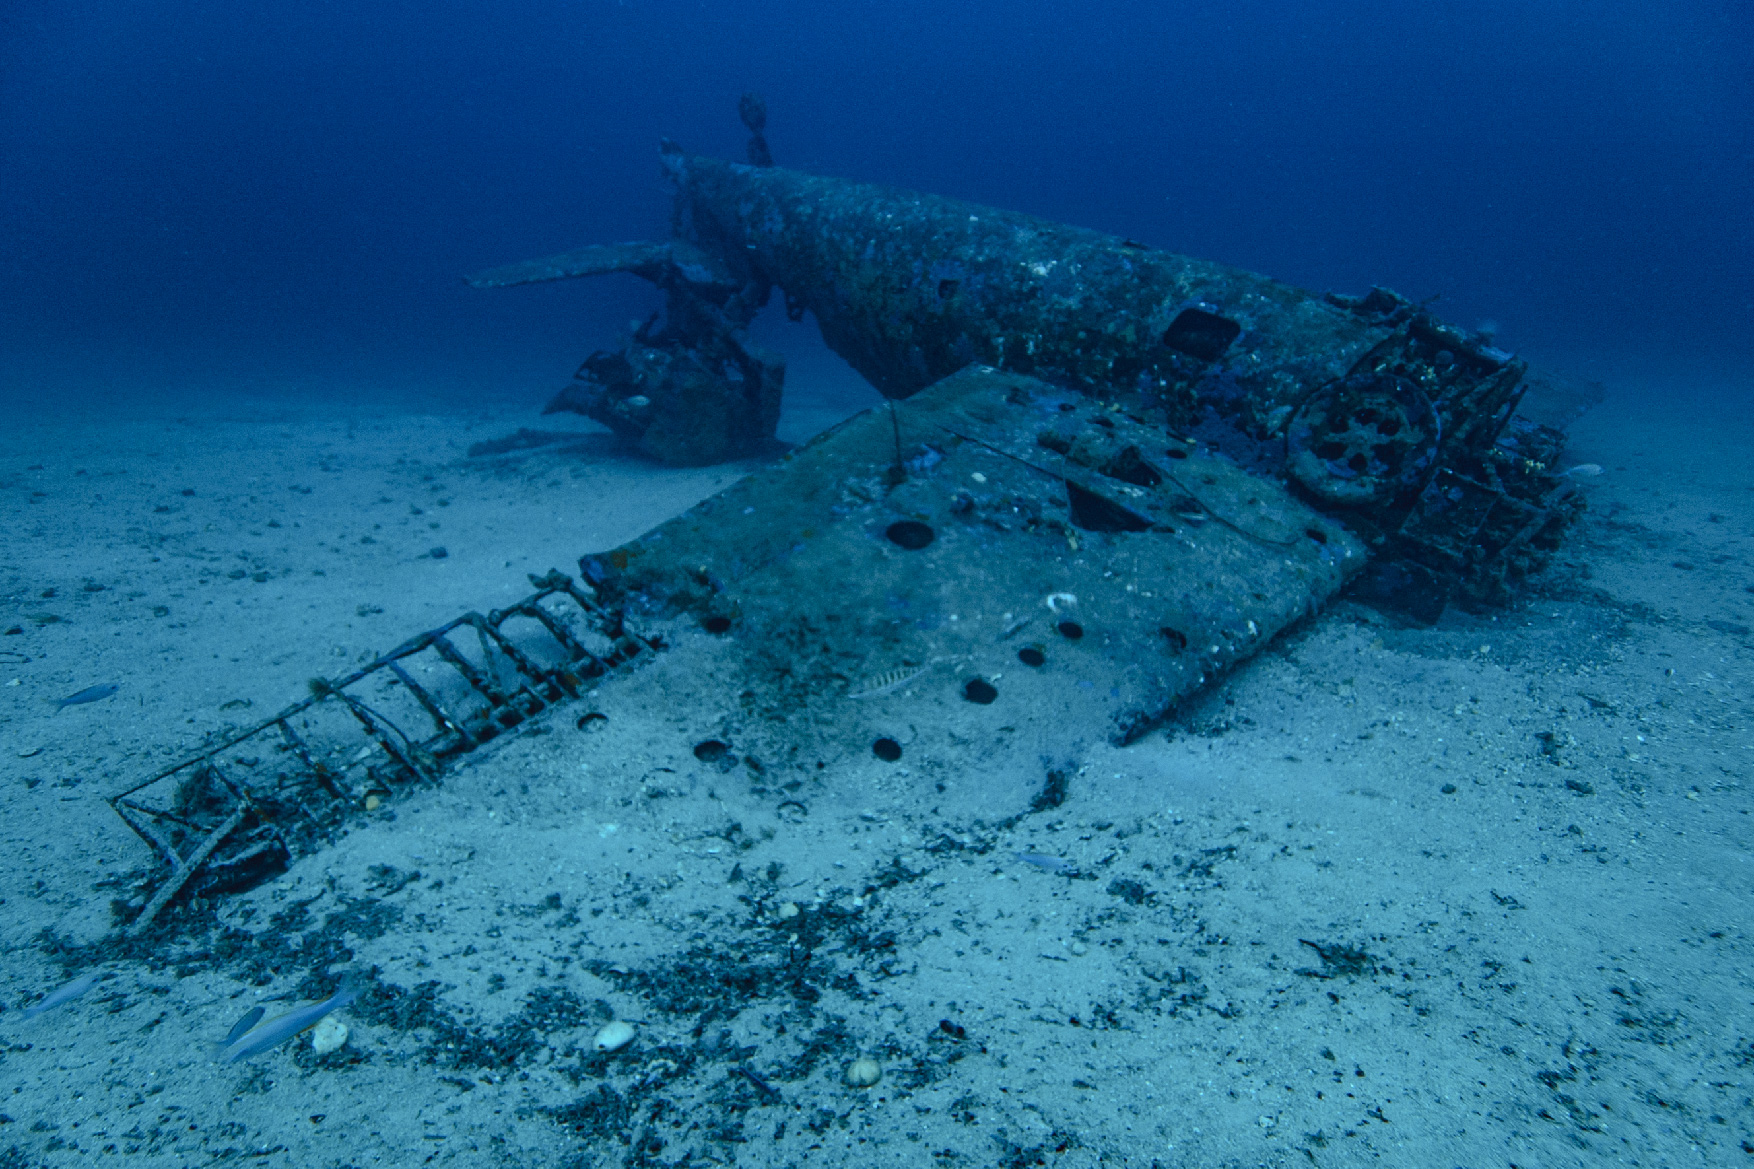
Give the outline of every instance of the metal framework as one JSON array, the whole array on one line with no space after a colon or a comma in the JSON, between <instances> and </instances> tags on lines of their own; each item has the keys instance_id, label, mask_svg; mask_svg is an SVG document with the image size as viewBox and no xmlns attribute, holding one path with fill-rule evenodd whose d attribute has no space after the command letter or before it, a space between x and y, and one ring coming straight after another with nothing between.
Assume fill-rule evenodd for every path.
<instances>
[{"instance_id":1,"label":"metal framework","mask_svg":"<svg viewBox=\"0 0 1754 1169\"><path fill-rule=\"evenodd\" d=\"M350 814L372 810L407 783L436 781L449 762L482 746L548 708L579 698L600 679L663 648L660 640L630 631L619 611L608 609L565 573L530 578L537 591L512 605L484 615L471 611L407 641L340 680L312 679L310 697L107 798L117 815L169 866L168 875L125 931L139 937L177 895L213 896L245 889L285 869L291 860L330 840Z\"/></svg>"}]
</instances>

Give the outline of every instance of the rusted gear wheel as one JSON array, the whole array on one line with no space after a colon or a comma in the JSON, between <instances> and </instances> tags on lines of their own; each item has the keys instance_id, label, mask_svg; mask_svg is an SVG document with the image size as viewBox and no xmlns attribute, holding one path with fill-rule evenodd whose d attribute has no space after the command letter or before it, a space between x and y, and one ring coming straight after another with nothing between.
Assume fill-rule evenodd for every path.
<instances>
[{"instance_id":1,"label":"rusted gear wheel","mask_svg":"<svg viewBox=\"0 0 1754 1169\"><path fill-rule=\"evenodd\" d=\"M1298 484L1325 502L1344 506L1365 507L1389 503L1404 491L1418 488L1436 457L1441 424L1428 399L1413 382L1397 376L1372 374L1349 377L1315 393L1294 413L1286 432L1288 472Z\"/></svg>"}]
</instances>

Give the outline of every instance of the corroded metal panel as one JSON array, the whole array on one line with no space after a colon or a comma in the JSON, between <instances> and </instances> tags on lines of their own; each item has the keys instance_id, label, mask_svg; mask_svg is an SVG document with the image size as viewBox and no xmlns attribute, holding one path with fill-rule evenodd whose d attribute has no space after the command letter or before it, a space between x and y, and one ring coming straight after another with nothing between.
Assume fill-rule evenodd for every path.
<instances>
[{"instance_id":1,"label":"corroded metal panel","mask_svg":"<svg viewBox=\"0 0 1754 1169\"><path fill-rule=\"evenodd\" d=\"M1179 701L1328 600L1365 560L1363 545L1287 490L1079 393L987 367L973 367L892 406L867 412L626 546L584 559L580 568L604 598L644 627L694 622L732 641L747 705L794 721L799 713L831 707L838 734L858 739L858 724L896 691L909 691L915 721L940 725L973 707L1008 701L1019 712L1053 710L1065 722L1127 741L1155 723Z\"/></svg>"}]
</instances>

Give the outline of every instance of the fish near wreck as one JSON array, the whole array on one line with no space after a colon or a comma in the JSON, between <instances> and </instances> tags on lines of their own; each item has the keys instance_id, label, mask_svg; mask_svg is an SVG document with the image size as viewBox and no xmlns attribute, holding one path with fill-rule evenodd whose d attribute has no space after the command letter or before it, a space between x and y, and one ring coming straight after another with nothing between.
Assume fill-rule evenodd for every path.
<instances>
[{"instance_id":1,"label":"fish near wreck","mask_svg":"<svg viewBox=\"0 0 1754 1169\"><path fill-rule=\"evenodd\" d=\"M470 281L484 288L624 270L646 277L667 293L665 318L649 320L621 350L595 353L549 408L586 412L670 462L711 461L729 450L752 454L773 435L784 362L748 343L744 330L777 287L792 320L812 313L827 344L890 400L902 400L972 364L1031 377L1089 398L1155 432L1154 446L1187 439L1260 476L1278 481L1356 535L1373 553L1356 588L1369 598L1432 620L1452 600L1471 606L1503 601L1512 582L1545 564L1583 504L1574 483L1556 474L1563 424L1598 393L1531 370L1526 363L1382 288L1361 297L1311 294L1267 277L1078 227L926 194L690 155L666 141L661 160L676 193L672 241L611 245L485 272ZM1071 461L1123 482L1149 476L1099 429L1076 434L1044 428L1040 441ZM751 159L768 162L765 140Z\"/></svg>"},{"instance_id":2,"label":"fish near wreck","mask_svg":"<svg viewBox=\"0 0 1754 1169\"><path fill-rule=\"evenodd\" d=\"M224 1043L216 1048L215 1057L229 1064L248 1059L268 1051L314 1027L333 1013L350 1005L361 997L365 988L357 980L348 980L330 998L294 1009L265 1022L260 1022L263 1011L253 1010L235 1025Z\"/></svg>"},{"instance_id":3,"label":"fish near wreck","mask_svg":"<svg viewBox=\"0 0 1754 1169\"><path fill-rule=\"evenodd\" d=\"M80 997L86 993L107 976L103 970L93 970L79 976L50 991L41 999L22 1010L22 1018L30 1019Z\"/></svg>"},{"instance_id":4,"label":"fish near wreck","mask_svg":"<svg viewBox=\"0 0 1754 1169\"><path fill-rule=\"evenodd\" d=\"M59 713L67 707L88 704L106 699L117 693L120 687L118 683L104 683L85 688L57 702L55 713Z\"/></svg>"}]
</instances>

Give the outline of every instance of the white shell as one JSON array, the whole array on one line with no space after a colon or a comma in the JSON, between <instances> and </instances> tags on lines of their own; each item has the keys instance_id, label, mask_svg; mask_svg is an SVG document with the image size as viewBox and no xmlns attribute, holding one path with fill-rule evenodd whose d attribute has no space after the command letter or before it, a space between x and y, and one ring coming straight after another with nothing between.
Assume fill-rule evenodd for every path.
<instances>
[{"instance_id":1,"label":"white shell","mask_svg":"<svg viewBox=\"0 0 1754 1169\"><path fill-rule=\"evenodd\" d=\"M339 1049L346 1044L349 1036L349 1030L345 1023L332 1015L322 1018L311 1030L311 1046L316 1054L324 1055Z\"/></svg>"},{"instance_id":2,"label":"white shell","mask_svg":"<svg viewBox=\"0 0 1754 1169\"><path fill-rule=\"evenodd\" d=\"M845 1074L846 1083L851 1087L863 1088L875 1085L881 1079L881 1068L877 1061L868 1057L862 1057L851 1062L847 1067Z\"/></svg>"},{"instance_id":3,"label":"white shell","mask_svg":"<svg viewBox=\"0 0 1754 1169\"><path fill-rule=\"evenodd\" d=\"M635 1037L635 1029L632 1024L621 1020L615 1020L603 1026L595 1035L593 1045L598 1052L611 1052L619 1050L629 1045Z\"/></svg>"}]
</instances>

